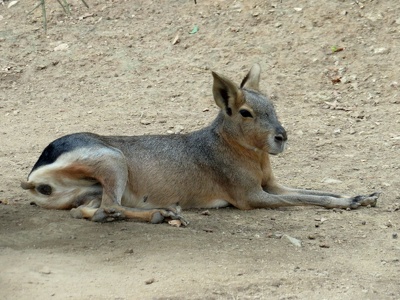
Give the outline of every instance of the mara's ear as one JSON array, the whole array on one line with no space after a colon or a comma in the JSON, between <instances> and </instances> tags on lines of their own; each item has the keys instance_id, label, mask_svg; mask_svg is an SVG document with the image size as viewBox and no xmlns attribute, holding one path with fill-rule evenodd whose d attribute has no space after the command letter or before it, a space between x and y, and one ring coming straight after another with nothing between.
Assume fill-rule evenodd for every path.
<instances>
[{"instance_id":1,"label":"mara's ear","mask_svg":"<svg viewBox=\"0 0 400 300\"><path fill-rule=\"evenodd\" d=\"M241 83L240 88L246 88L256 90L258 91L259 89L259 85L261 69L260 65L257 63L252 66L252 67Z\"/></svg>"},{"instance_id":2,"label":"mara's ear","mask_svg":"<svg viewBox=\"0 0 400 300\"><path fill-rule=\"evenodd\" d=\"M214 79L213 86L213 93L214 99L217 105L222 109L230 116L232 115L232 110L237 108L244 102L242 94L237 86L233 82L226 78L212 71L212 74Z\"/></svg>"}]
</instances>

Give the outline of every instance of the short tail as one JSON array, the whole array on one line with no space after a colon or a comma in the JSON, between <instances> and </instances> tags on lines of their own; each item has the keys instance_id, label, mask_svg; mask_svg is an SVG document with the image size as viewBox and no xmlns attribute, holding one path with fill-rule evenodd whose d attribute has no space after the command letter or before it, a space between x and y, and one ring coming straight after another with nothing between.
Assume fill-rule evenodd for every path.
<instances>
[{"instance_id":1,"label":"short tail","mask_svg":"<svg viewBox=\"0 0 400 300\"><path fill-rule=\"evenodd\" d=\"M21 184L20 185L22 189L26 190L30 190L35 189L35 185L32 183L25 181L21 181Z\"/></svg>"}]
</instances>

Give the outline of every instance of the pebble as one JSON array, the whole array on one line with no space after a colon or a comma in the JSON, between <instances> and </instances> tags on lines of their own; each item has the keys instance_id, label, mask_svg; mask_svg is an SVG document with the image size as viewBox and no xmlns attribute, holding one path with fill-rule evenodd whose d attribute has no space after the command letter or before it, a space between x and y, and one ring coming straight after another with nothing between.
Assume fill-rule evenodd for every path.
<instances>
[{"instance_id":1,"label":"pebble","mask_svg":"<svg viewBox=\"0 0 400 300\"><path fill-rule=\"evenodd\" d=\"M335 133L336 135L341 133L341 129L339 128L338 128L333 131L334 135Z\"/></svg>"},{"instance_id":2,"label":"pebble","mask_svg":"<svg viewBox=\"0 0 400 300\"><path fill-rule=\"evenodd\" d=\"M153 278L146 280L145 283L147 285L151 284L155 282L155 279Z\"/></svg>"},{"instance_id":3,"label":"pebble","mask_svg":"<svg viewBox=\"0 0 400 300\"><path fill-rule=\"evenodd\" d=\"M124 251L126 252L123 253L129 254L133 254L134 252L132 248L130 248Z\"/></svg>"},{"instance_id":4,"label":"pebble","mask_svg":"<svg viewBox=\"0 0 400 300\"><path fill-rule=\"evenodd\" d=\"M286 234L284 234L283 237L284 237L290 241L293 245L297 247L301 247L302 245L302 244L301 240L294 238Z\"/></svg>"},{"instance_id":5,"label":"pebble","mask_svg":"<svg viewBox=\"0 0 400 300\"><path fill-rule=\"evenodd\" d=\"M392 233L392 237L393 239L397 239L398 238L398 234L399 233L396 232Z\"/></svg>"},{"instance_id":6,"label":"pebble","mask_svg":"<svg viewBox=\"0 0 400 300\"><path fill-rule=\"evenodd\" d=\"M68 49L69 47L70 46L66 43L61 43L61 44L55 47L54 50L55 51L64 51Z\"/></svg>"},{"instance_id":7,"label":"pebble","mask_svg":"<svg viewBox=\"0 0 400 300\"><path fill-rule=\"evenodd\" d=\"M151 121L147 119L142 119L141 118L140 123L144 125L148 125L151 124Z\"/></svg>"},{"instance_id":8,"label":"pebble","mask_svg":"<svg viewBox=\"0 0 400 300\"><path fill-rule=\"evenodd\" d=\"M184 129L185 128L181 125L178 125L174 126L174 133L177 134L181 133Z\"/></svg>"},{"instance_id":9,"label":"pebble","mask_svg":"<svg viewBox=\"0 0 400 300\"><path fill-rule=\"evenodd\" d=\"M366 13L365 16L368 19L373 22L380 20L384 19L383 18L383 15L379 13L371 12L370 13Z\"/></svg>"},{"instance_id":10,"label":"pebble","mask_svg":"<svg viewBox=\"0 0 400 300\"><path fill-rule=\"evenodd\" d=\"M385 54L389 53L389 49L384 47L380 47L378 48L374 48L373 51L374 54Z\"/></svg>"},{"instance_id":11,"label":"pebble","mask_svg":"<svg viewBox=\"0 0 400 300\"><path fill-rule=\"evenodd\" d=\"M48 275L51 274L51 270L46 266L45 266L38 271L38 272L42 274Z\"/></svg>"},{"instance_id":12,"label":"pebble","mask_svg":"<svg viewBox=\"0 0 400 300\"><path fill-rule=\"evenodd\" d=\"M337 184L342 183L342 181L337 179L329 178L325 178L321 181L324 183L331 184Z\"/></svg>"}]
</instances>

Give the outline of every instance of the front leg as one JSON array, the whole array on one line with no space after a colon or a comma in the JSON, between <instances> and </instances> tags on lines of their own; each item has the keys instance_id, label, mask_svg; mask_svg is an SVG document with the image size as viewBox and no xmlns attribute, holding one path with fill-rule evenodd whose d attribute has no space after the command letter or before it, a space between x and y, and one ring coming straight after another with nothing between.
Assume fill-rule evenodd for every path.
<instances>
[{"instance_id":1,"label":"front leg","mask_svg":"<svg viewBox=\"0 0 400 300\"><path fill-rule=\"evenodd\" d=\"M247 204L252 208L270 208L286 206L297 206L314 205L329 208L350 208L354 209L360 206L366 206L368 205L375 206L380 194L379 193L375 193L368 195L361 195L353 197L342 196L330 193L321 192L321 191L306 190L292 189L280 187L280 189L274 189L271 193L264 190L257 191L249 196Z\"/></svg>"}]
</instances>

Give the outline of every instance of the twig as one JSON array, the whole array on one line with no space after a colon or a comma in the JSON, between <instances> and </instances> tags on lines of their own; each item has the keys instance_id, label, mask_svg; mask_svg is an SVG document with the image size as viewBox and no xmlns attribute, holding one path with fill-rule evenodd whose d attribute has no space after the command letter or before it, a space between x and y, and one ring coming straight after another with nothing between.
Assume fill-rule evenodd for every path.
<instances>
[{"instance_id":1,"label":"twig","mask_svg":"<svg viewBox=\"0 0 400 300\"><path fill-rule=\"evenodd\" d=\"M47 20L46 11L45 4L45 0L40 0L42 6L42 10L43 22L44 32L47 33Z\"/></svg>"},{"instance_id":2,"label":"twig","mask_svg":"<svg viewBox=\"0 0 400 300\"><path fill-rule=\"evenodd\" d=\"M39 2L35 5L33 9L27 13L27 15L31 14L33 11L41 5L42 6L43 26L45 33L47 32L47 20L45 4L45 0L39 0ZM67 1L68 0L62 0L64 3L64 5L61 1L61 0L57 0L57 1L61 6L66 14L69 15L71 14L70 7ZM82 2L86 7L87 8L89 8L89 6L85 0L81 0Z\"/></svg>"}]
</instances>

